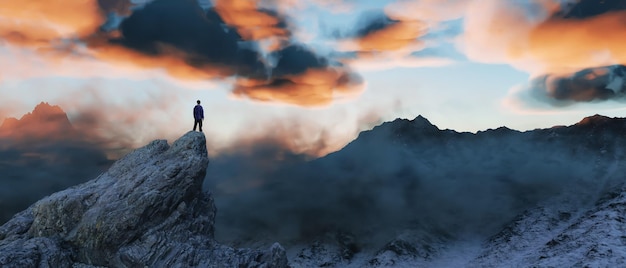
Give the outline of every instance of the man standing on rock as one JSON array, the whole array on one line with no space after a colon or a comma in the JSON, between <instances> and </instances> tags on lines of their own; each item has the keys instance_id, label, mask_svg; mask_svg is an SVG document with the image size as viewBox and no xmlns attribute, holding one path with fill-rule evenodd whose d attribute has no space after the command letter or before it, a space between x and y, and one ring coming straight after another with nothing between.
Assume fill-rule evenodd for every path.
<instances>
[{"instance_id":1,"label":"man standing on rock","mask_svg":"<svg viewBox=\"0 0 626 268\"><path fill-rule=\"evenodd\" d=\"M202 125L204 117L203 107L200 105L201 101L199 100L197 100L197 105L194 107L193 112L194 117L195 121L194 124L193 131L196 131L196 127L199 126L199 131L202 132Z\"/></svg>"}]
</instances>

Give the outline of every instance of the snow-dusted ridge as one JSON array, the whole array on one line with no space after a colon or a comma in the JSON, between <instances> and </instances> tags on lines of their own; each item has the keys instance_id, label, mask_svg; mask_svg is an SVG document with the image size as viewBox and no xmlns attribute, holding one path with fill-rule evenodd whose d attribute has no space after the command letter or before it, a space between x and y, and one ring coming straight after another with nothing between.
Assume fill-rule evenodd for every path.
<instances>
[{"instance_id":1,"label":"snow-dusted ridge","mask_svg":"<svg viewBox=\"0 0 626 268\"><path fill-rule=\"evenodd\" d=\"M217 225L218 238L242 245L274 238L286 247L291 264L296 267L548 267L556 263L555 255L540 253L543 246L578 221L590 210L597 209L596 202L601 196L623 184L626 174L624 159L626 119L593 115L571 126L559 126L522 132L503 127L472 133L441 130L421 116L412 120L400 119L382 124L369 131L365 131L340 151L296 167L291 166L268 176L266 186L237 194L237 201L227 203L220 211L237 211L237 220L223 219L229 226ZM589 263L583 258L572 264ZM238 233L238 237L229 237L228 233ZM264 211L261 214L245 211ZM622 251L613 248L613 254Z\"/></svg>"}]
</instances>

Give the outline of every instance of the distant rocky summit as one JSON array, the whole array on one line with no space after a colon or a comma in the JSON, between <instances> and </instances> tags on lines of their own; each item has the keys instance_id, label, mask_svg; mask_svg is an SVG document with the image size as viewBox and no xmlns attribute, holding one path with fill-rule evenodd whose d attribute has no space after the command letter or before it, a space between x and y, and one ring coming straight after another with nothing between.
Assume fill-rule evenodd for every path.
<instances>
[{"instance_id":1,"label":"distant rocky summit","mask_svg":"<svg viewBox=\"0 0 626 268\"><path fill-rule=\"evenodd\" d=\"M105 139L97 139L87 130L75 127L70 121L67 114L58 106L42 102L31 111L19 118L0 118L0 186L0 225L9 220L14 214L25 209L33 203L50 194L87 181L97 176L106 170L113 162L108 156Z\"/></svg>"},{"instance_id":2,"label":"distant rocky summit","mask_svg":"<svg viewBox=\"0 0 626 268\"><path fill-rule=\"evenodd\" d=\"M210 267L287 267L286 251L277 243L266 250L234 249L217 243L214 239L214 224L216 209L210 195L201 190L208 163L205 135L198 132L189 132L169 146L165 140L156 140L115 162L109 170L93 180L46 197L15 216L0 228L0 267Z\"/></svg>"},{"instance_id":3,"label":"distant rocky summit","mask_svg":"<svg viewBox=\"0 0 626 268\"><path fill-rule=\"evenodd\" d=\"M45 102L42 102L36 106L32 112L26 114L19 119L11 117L5 119L0 126L0 138L10 138L14 140L18 139L23 140L31 140L34 138L44 138L57 141L71 139L78 139L81 135L73 127L64 111L58 105L51 105Z\"/></svg>"}]
</instances>

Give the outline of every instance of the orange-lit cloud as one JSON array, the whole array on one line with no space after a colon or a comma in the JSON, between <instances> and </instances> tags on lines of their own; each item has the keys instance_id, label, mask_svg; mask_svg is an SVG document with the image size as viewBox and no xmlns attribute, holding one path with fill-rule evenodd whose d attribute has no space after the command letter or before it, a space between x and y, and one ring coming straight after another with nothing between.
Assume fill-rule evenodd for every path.
<instances>
[{"instance_id":1,"label":"orange-lit cloud","mask_svg":"<svg viewBox=\"0 0 626 268\"><path fill-rule=\"evenodd\" d=\"M201 81L236 77L233 92L235 96L245 96L256 101L284 103L309 107L327 105L338 99L348 96L353 97L364 90L362 78L344 67L332 67L335 60L315 54L312 50L303 54L285 53L287 46L298 46L291 40L285 17L275 11L259 6L256 0L219 0L214 2L214 13L206 13L193 1L154 1L132 12L118 30L104 32L99 29L105 22L103 15L106 11L129 12L130 2L123 0L80 1L74 0L64 3L55 0L31 5L11 3L4 5L0 15L0 36L11 43L8 47L26 47L39 54L37 60L52 68L51 73L88 73L98 77L108 77L109 73L93 71L107 68L85 68L88 64L79 64L69 70L59 70L75 62L92 62L96 65L106 65L120 67L115 73L120 74L127 70L144 69L154 71L164 71L171 77L182 80ZM221 21L235 28L243 39L257 42L249 46L241 46L237 36L220 25ZM410 32L408 28L399 24L388 30L398 37L396 46L404 46L400 32ZM37 76L38 70L31 70L34 64L26 62L15 68L25 70L23 76ZM274 52L267 56L257 47L269 39L277 42L268 48ZM273 59L285 63L279 68L270 66ZM159 27L154 21L165 21L170 27ZM367 42L379 47L374 39ZM0 63L0 68L13 68ZM172 9L172 5L180 5L178 9ZM186 26L190 31L179 31ZM309 58L302 61L303 55Z\"/></svg>"},{"instance_id":2,"label":"orange-lit cloud","mask_svg":"<svg viewBox=\"0 0 626 268\"><path fill-rule=\"evenodd\" d=\"M465 18L465 31L460 40L460 47L472 60L491 63L507 63L535 75L546 73L568 73L587 68L626 63L626 51L622 45L625 40L623 33L626 29L626 24L623 19L626 12L609 12L597 16L581 19L548 18L559 8L555 1L545 0L537 0L521 3L506 1L485 0L487 1L474 1L468 7Z\"/></svg>"},{"instance_id":3,"label":"orange-lit cloud","mask_svg":"<svg viewBox=\"0 0 626 268\"><path fill-rule=\"evenodd\" d=\"M421 49L423 46L419 38L427 34L430 29L445 21L461 18L468 5L469 1L465 0L410 0L408 1L400 1L391 3L384 8L384 13L386 22L374 20L370 21L371 25L365 25L366 29L369 27L373 30L366 30L365 34L357 37L354 41L361 51L396 51L403 50L412 52Z\"/></svg>"},{"instance_id":4,"label":"orange-lit cloud","mask_svg":"<svg viewBox=\"0 0 626 268\"><path fill-rule=\"evenodd\" d=\"M343 68L337 68L330 67L326 68L314 68L306 70L304 73L287 75L280 77L276 77L269 80L247 79L241 79L237 80L233 93L237 97L246 97L254 100L267 101L274 101L303 106L311 107L328 105L338 98L347 96L352 97L360 93L363 89L364 84L362 80L358 75Z\"/></svg>"},{"instance_id":5,"label":"orange-lit cloud","mask_svg":"<svg viewBox=\"0 0 626 268\"><path fill-rule=\"evenodd\" d=\"M585 19L552 19L540 24L530 31L528 45L530 56L546 63L546 69L557 72L563 70L579 69L602 66L613 64L626 64L626 38L624 34L626 30L626 11L606 13L598 16Z\"/></svg>"},{"instance_id":6,"label":"orange-lit cloud","mask_svg":"<svg viewBox=\"0 0 626 268\"><path fill-rule=\"evenodd\" d=\"M339 43L339 49L343 51L376 52L414 51L419 49L423 44L417 39L427 33L427 23L418 19L399 16L395 16L391 11L387 11L383 14L374 14L369 17L365 17L365 21L363 25L359 25L354 36L343 40Z\"/></svg>"},{"instance_id":7,"label":"orange-lit cloud","mask_svg":"<svg viewBox=\"0 0 626 268\"><path fill-rule=\"evenodd\" d=\"M284 19L276 13L269 10L263 10L258 7L257 1L251 0L216 0L214 8L226 24L235 27L240 36L246 40L258 40L270 38L274 38L285 39L291 34L286 27Z\"/></svg>"},{"instance_id":8,"label":"orange-lit cloud","mask_svg":"<svg viewBox=\"0 0 626 268\"><path fill-rule=\"evenodd\" d=\"M626 50L623 46L626 40L623 34L626 30L625 11L618 11L620 5L586 2L590 5L597 5L598 10L585 8L569 15L569 11L561 9L558 1L540 0L525 2L493 1L473 1L468 7L465 20L465 31L459 40L462 48L470 59L481 62L509 64L530 74L531 78L527 85L519 89L508 97L508 103L525 104L547 110L556 108L563 109L571 106L580 107L610 100L624 101L624 76L609 66L626 64Z\"/></svg>"},{"instance_id":9,"label":"orange-lit cloud","mask_svg":"<svg viewBox=\"0 0 626 268\"><path fill-rule=\"evenodd\" d=\"M394 2L385 7L385 11L392 17L399 20L419 20L427 23L431 26L439 22L456 19L463 17L464 13L471 1L465 0L407 0Z\"/></svg>"},{"instance_id":10,"label":"orange-lit cloud","mask_svg":"<svg viewBox=\"0 0 626 268\"><path fill-rule=\"evenodd\" d=\"M359 70L379 70L393 68L409 68L431 66L429 67L444 66L453 63L451 59L432 56L415 56L414 53L436 45L446 40L434 40L425 41L424 37L431 31L437 31L437 27L440 27L441 23L462 17L468 2L463 0L422 0L418 1L405 1L393 2L385 7L382 14L372 14L359 24L355 33L349 38L340 39L337 46L339 51L354 53L354 56L343 58L342 62L350 65Z\"/></svg>"},{"instance_id":11,"label":"orange-lit cloud","mask_svg":"<svg viewBox=\"0 0 626 268\"><path fill-rule=\"evenodd\" d=\"M23 45L31 45L40 46L47 42L63 38L74 38L84 36L94 32L105 21L98 5L97 0L58 0L36 1L17 1L5 0L0 3L0 38L12 42Z\"/></svg>"},{"instance_id":12,"label":"orange-lit cloud","mask_svg":"<svg viewBox=\"0 0 626 268\"><path fill-rule=\"evenodd\" d=\"M184 80L206 80L210 79L221 78L232 75L236 72L228 66L217 64L204 64L200 66L191 66L187 60L192 57L185 52L164 44L159 47L161 52L157 55L149 55L123 46L100 41L89 42L91 55L100 60L113 63L118 65L148 69L160 69L164 70L173 77Z\"/></svg>"},{"instance_id":13,"label":"orange-lit cloud","mask_svg":"<svg viewBox=\"0 0 626 268\"><path fill-rule=\"evenodd\" d=\"M417 37L418 38L426 33L424 23L420 21L402 21L402 20L393 23L390 25L380 30L375 31L362 37L357 39L356 42L361 50L366 51L394 51L406 48L418 43Z\"/></svg>"}]
</instances>

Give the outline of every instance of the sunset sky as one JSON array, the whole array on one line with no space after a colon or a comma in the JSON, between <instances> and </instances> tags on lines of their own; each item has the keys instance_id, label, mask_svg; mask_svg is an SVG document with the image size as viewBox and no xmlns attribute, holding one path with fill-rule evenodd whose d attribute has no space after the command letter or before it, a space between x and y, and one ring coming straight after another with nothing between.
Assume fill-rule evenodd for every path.
<instances>
[{"instance_id":1,"label":"sunset sky","mask_svg":"<svg viewBox=\"0 0 626 268\"><path fill-rule=\"evenodd\" d=\"M622 117L626 114L621 64L626 64L626 1L526 0L199 0L0 0L0 118L22 116L43 101L60 106L76 126L90 127L104 137L126 139L136 147L156 138L176 138L193 127L192 109L198 98L205 108L205 129L210 149L214 154L233 146L270 138L281 140L286 147L297 152L320 155L339 149L362 131L385 121L422 115L440 128L473 132L501 126L522 130L572 124L589 115L598 114Z\"/></svg>"}]
</instances>

